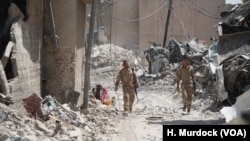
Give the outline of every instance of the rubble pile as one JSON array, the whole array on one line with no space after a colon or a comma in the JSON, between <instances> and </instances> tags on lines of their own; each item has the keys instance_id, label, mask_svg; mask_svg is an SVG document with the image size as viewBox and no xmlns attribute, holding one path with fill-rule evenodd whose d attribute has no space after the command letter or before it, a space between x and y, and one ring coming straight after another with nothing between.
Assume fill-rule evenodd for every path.
<instances>
[{"instance_id":1,"label":"rubble pile","mask_svg":"<svg viewBox=\"0 0 250 141\"><path fill-rule=\"evenodd\" d=\"M250 70L250 54L248 53L249 54L237 55L228 58L224 61L223 62L224 66L223 67L224 77L225 85L225 89L229 91L228 92L231 97L229 97L229 101L231 101L231 103L235 103L237 97L243 93L243 92L247 91L250 84L250 73L247 71Z\"/></svg>"},{"instance_id":2,"label":"rubble pile","mask_svg":"<svg viewBox=\"0 0 250 141\"><path fill-rule=\"evenodd\" d=\"M177 42L173 37L170 41L167 49L169 50L169 63L171 64L176 63L180 63L182 59L182 57L186 55L190 57L192 65L196 68L197 67L207 62L207 56L208 47L205 42L203 42L196 38L192 38L183 42Z\"/></svg>"},{"instance_id":3,"label":"rubble pile","mask_svg":"<svg viewBox=\"0 0 250 141\"><path fill-rule=\"evenodd\" d=\"M206 107L208 109L212 110L216 110L213 104L216 100L217 96L216 95L216 89L212 89L210 88L214 88L214 84L212 80L208 77L207 78L206 73L203 74L199 72L197 72L195 73L196 77L196 90L194 96L194 103L197 103L193 106L197 109L198 109ZM176 100L177 96L181 101L180 93L176 92L176 82L175 80L176 76L174 72L170 73L161 79L153 80L147 79L147 81L143 83L144 85L142 86L144 90L149 92L153 94L154 93L159 93L166 92L162 95L166 94L165 95L169 92L172 94L172 98Z\"/></svg>"},{"instance_id":4,"label":"rubble pile","mask_svg":"<svg viewBox=\"0 0 250 141\"><path fill-rule=\"evenodd\" d=\"M120 66L122 61L125 59L129 60L132 64L133 66L134 61L136 58L134 51L125 49L121 47L111 44L103 44L105 45L95 46L92 51L91 58L93 63L92 64L92 68L96 69L101 68L107 67L112 65L117 66L117 65Z\"/></svg>"},{"instance_id":5,"label":"rubble pile","mask_svg":"<svg viewBox=\"0 0 250 141\"><path fill-rule=\"evenodd\" d=\"M237 97L247 91L247 87L250 85L249 76L250 75L249 71L249 57L250 45L249 36L250 32L249 27L249 15L250 7L249 9L250 1L246 0L243 4L239 5L235 5L230 11L225 11L221 13L222 18L226 19L222 22L219 22L217 26L219 37L217 41L209 48L209 53L210 67L212 74L216 81L215 81L217 92L217 96L220 102L220 108L224 106L232 106L236 101Z\"/></svg>"},{"instance_id":6,"label":"rubble pile","mask_svg":"<svg viewBox=\"0 0 250 141\"><path fill-rule=\"evenodd\" d=\"M181 63L182 56L186 55L190 56L192 65L193 65L195 70L196 86L195 94L194 98L200 101L209 99L207 105L211 105L213 101L217 99L216 92L213 81L214 81L209 67L208 54L208 46L204 43L195 38L194 38L184 42L179 42L171 38L168 48L164 48L157 44L153 42L150 48L144 51L142 55L139 58L133 51L129 51L121 47L116 46L112 45L107 45L95 46L92 56L95 65L93 66L95 75L99 78L109 78L115 75L121 67L121 63L123 59L128 59L132 63L131 65L136 68L136 73L139 79L141 87L146 91L154 93L165 91L170 91L171 93L175 93L176 81L175 83L176 76L176 72ZM137 61L137 64L132 64Z\"/></svg>"},{"instance_id":7,"label":"rubble pile","mask_svg":"<svg viewBox=\"0 0 250 141\"><path fill-rule=\"evenodd\" d=\"M146 56L149 66L148 69L149 74L144 74L140 76L141 84L146 86L146 89L151 90L164 89L164 91L172 91L172 93L175 93L175 89L176 83L175 81L176 77L176 73L178 69L182 64L182 57L186 55L190 57L190 61L195 70L196 87L195 92L194 98L201 101L209 99L210 104L206 103L207 105L211 105L213 101L217 99L215 85L210 68L208 58L208 51L209 47L203 42L195 38L183 42L179 42L172 38L169 43L168 47L164 48L157 44L153 42L151 46L148 50L144 51L144 55ZM161 58L162 61L157 61L157 58Z\"/></svg>"},{"instance_id":8,"label":"rubble pile","mask_svg":"<svg viewBox=\"0 0 250 141\"><path fill-rule=\"evenodd\" d=\"M115 109L115 107L111 106L104 105L98 100L93 97L93 95L90 95L89 107L86 113L83 114L83 110L79 107L75 107L69 104L65 104L61 105L55 98L48 96L43 100L47 101L43 103L40 108L42 109L45 118L41 119L23 115L7 106L0 103L0 120L1 124L0 131L0 140L13 140L32 141L36 140L57 141L81 141L85 140L94 141L99 140L104 141L109 139L110 135L116 133L113 129L119 120L119 113Z\"/></svg>"},{"instance_id":9,"label":"rubble pile","mask_svg":"<svg viewBox=\"0 0 250 141\"><path fill-rule=\"evenodd\" d=\"M146 59L148 63L148 73L151 74L156 74L156 73L164 71L169 63L169 50L165 48L161 47L162 46L154 42L152 42L150 48L146 50L143 52Z\"/></svg>"},{"instance_id":10,"label":"rubble pile","mask_svg":"<svg viewBox=\"0 0 250 141\"><path fill-rule=\"evenodd\" d=\"M193 38L183 42L179 42L174 39L170 40L169 44L166 48L152 41L150 48L144 51L144 56L146 59L148 65L146 70L138 69L136 74L139 76L141 85L146 91L150 91L150 93L156 93L164 91L171 91L175 96L175 83L176 71L181 65L182 56L189 56L191 64L195 70L195 84L196 84L194 96L194 108L206 107L212 110L218 111L221 107L230 105L231 107L236 101L237 97L246 92L249 91L250 82L249 73L249 53L250 49L249 30L249 7L250 1L248 0L241 5L237 5L230 11L222 12L223 18L227 21L218 23L218 27L219 39L212 38L214 42L212 45L208 46L205 42L201 41L196 38Z\"/></svg>"}]
</instances>

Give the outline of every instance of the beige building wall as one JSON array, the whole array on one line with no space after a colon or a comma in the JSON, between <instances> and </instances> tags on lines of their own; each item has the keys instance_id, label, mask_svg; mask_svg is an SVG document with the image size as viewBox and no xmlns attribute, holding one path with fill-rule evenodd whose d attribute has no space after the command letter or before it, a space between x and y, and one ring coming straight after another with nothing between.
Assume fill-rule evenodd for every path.
<instances>
[{"instance_id":1,"label":"beige building wall","mask_svg":"<svg viewBox=\"0 0 250 141\"><path fill-rule=\"evenodd\" d=\"M139 1L137 0L113 0L113 12L112 17L113 15L112 26L112 33L111 37L112 43L125 48L130 49L135 49L139 47L139 22L137 21L127 21L129 20L138 19L139 17L139 13L138 7Z\"/></svg>"},{"instance_id":2,"label":"beige building wall","mask_svg":"<svg viewBox=\"0 0 250 141\"><path fill-rule=\"evenodd\" d=\"M119 45L126 48L136 47L132 49L140 48L140 51L147 49L151 45L148 43L154 41L163 44L163 40L165 31L165 25L167 16L168 8L167 0L114 0L113 9L112 35L112 43ZM195 37L201 40L205 40L209 44L211 43L210 38L217 35L216 30L212 27L220 21L217 19L208 16L219 17L220 12L225 8L225 0L174 0L172 5L173 9L171 13L170 22L168 29L168 36L166 42L167 46L170 38L174 38L179 41L187 40L189 38ZM138 19L140 20L128 21L132 19ZM200 12L205 13L201 14Z\"/></svg>"},{"instance_id":3,"label":"beige building wall","mask_svg":"<svg viewBox=\"0 0 250 141\"><path fill-rule=\"evenodd\" d=\"M139 21L139 35L140 35L139 39L139 43L140 49L141 51L150 47L150 43L148 42L155 42L160 43L162 44L164 33L165 21L166 23L167 8L162 7L164 6L161 5L165 4L165 7L166 7L166 0L153 0L155 1L147 0L139 0L139 15L142 19L142 17L148 17ZM151 14L155 12L157 13L153 14Z\"/></svg>"},{"instance_id":4,"label":"beige building wall","mask_svg":"<svg viewBox=\"0 0 250 141\"><path fill-rule=\"evenodd\" d=\"M49 23L50 23L48 11L46 7L45 24L45 29L44 34L47 38L44 40L43 53L43 58L42 62L43 66L43 95L52 95L58 98L61 103L68 102L74 97L71 95L80 95L79 101L75 104L82 104L83 99L82 96L82 81L84 46L85 29L86 7L85 3L81 0L52 0L52 6L55 24L56 32L58 36L58 48L55 48L52 43L51 37L50 39L51 32Z\"/></svg>"},{"instance_id":5,"label":"beige building wall","mask_svg":"<svg viewBox=\"0 0 250 141\"><path fill-rule=\"evenodd\" d=\"M167 45L170 38L174 38L179 41L183 41L195 37L201 40L205 40L209 45L211 42L210 37L217 36L216 29L212 27L219 22L219 16L223 6L225 6L225 0L173 0L172 7L173 8L171 13L169 26L168 29L168 34L166 44ZM163 8L156 14L155 14L143 21L140 21L140 48L143 50L149 47L148 41L154 41L160 43L162 46L164 39L165 30L165 26L168 10L168 5ZM140 17L144 16L158 9L164 4L166 4L166 0L156 0L153 2L149 0L140 0L140 4L139 9Z\"/></svg>"}]
</instances>

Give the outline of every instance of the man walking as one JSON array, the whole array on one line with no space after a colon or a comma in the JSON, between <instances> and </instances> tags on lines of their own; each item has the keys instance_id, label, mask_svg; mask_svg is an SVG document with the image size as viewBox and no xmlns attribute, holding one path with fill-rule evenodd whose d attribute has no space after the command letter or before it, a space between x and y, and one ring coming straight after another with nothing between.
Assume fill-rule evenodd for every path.
<instances>
[{"instance_id":1,"label":"man walking","mask_svg":"<svg viewBox=\"0 0 250 141\"><path fill-rule=\"evenodd\" d=\"M177 85L176 90L179 91L179 82L182 81L181 86L182 98L183 106L183 110L185 113L186 109L189 114L191 107L192 101L192 97L194 90L195 83L194 78L194 69L190 64L190 60L188 56L184 56L183 60L182 65L177 72Z\"/></svg>"},{"instance_id":2,"label":"man walking","mask_svg":"<svg viewBox=\"0 0 250 141\"><path fill-rule=\"evenodd\" d=\"M122 66L123 64L123 67L119 72L116 79L115 86L115 92L116 90L117 92L120 81L122 84L123 95L124 105L124 111L132 112L132 107L134 102L135 96L135 91L139 86L139 82L137 77L130 66L127 60L124 60Z\"/></svg>"}]
</instances>

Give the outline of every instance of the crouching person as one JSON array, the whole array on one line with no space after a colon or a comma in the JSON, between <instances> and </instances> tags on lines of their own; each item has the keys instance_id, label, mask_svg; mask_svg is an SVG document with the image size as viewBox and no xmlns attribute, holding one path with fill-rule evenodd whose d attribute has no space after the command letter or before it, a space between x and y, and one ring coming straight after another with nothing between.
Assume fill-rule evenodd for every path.
<instances>
[{"instance_id":1,"label":"crouching person","mask_svg":"<svg viewBox=\"0 0 250 141\"><path fill-rule=\"evenodd\" d=\"M100 100L102 104L106 105L110 105L111 104L111 100L109 99L108 90L108 89L99 84L95 86L96 87L92 89L92 91L96 99Z\"/></svg>"}]
</instances>

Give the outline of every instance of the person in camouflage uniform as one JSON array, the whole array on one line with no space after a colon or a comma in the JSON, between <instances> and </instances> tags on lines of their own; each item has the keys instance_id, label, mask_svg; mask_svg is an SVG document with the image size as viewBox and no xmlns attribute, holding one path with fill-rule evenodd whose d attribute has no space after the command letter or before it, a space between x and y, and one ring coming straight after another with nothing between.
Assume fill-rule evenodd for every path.
<instances>
[{"instance_id":1,"label":"person in camouflage uniform","mask_svg":"<svg viewBox=\"0 0 250 141\"><path fill-rule=\"evenodd\" d=\"M185 56L183 59L183 65L178 69L177 74L177 85L176 90L179 91L179 82L182 81L181 86L182 97L183 107L183 111L185 112L187 108L187 112L189 113L191 108L192 101L192 97L194 90L195 85L194 76L194 68L190 65L190 61L188 56Z\"/></svg>"},{"instance_id":2,"label":"person in camouflage uniform","mask_svg":"<svg viewBox=\"0 0 250 141\"><path fill-rule=\"evenodd\" d=\"M132 107L134 102L135 96L135 91L139 86L139 82L137 77L130 66L127 60L124 60L122 66L123 64L123 67L119 72L116 79L115 84L115 90L116 92L121 81L122 85L123 95L124 105L124 111L132 112Z\"/></svg>"}]
</instances>

